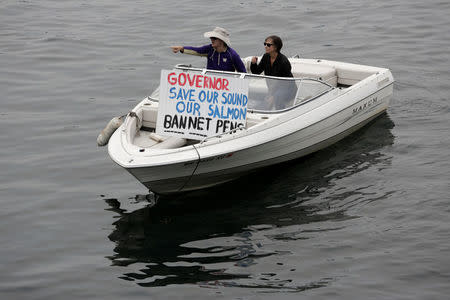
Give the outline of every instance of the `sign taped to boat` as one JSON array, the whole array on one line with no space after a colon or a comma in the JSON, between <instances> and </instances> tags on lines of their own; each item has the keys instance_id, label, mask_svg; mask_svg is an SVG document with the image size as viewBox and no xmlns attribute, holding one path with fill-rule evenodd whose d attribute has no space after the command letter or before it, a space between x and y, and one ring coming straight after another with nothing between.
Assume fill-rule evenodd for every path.
<instances>
[{"instance_id":1,"label":"sign taped to boat","mask_svg":"<svg viewBox=\"0 0 450 300\"><path fill-rule=\"evenodd\" d=\"M155 132L161 135L176 136L191 139L201 140L207 137L224 133L239 127L245 127L246 123L248 96L248 80L227 76L218 76L214 74L206 74L190 72L184 72L180 70L161 70L159 106Z\"/></svg>"}]
</instances>

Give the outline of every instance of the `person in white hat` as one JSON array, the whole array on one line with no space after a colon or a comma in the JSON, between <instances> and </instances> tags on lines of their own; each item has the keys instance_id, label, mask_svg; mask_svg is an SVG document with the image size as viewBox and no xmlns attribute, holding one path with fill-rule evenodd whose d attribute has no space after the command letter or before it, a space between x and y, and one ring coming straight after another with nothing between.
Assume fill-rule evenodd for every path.
<instances>
[{"instance_id":1,"label":"person in white hat","mask_svg":"<svg viewBox=\"0 0 450 300\"><path fill-rule=\"evenodd\" d=\"M223 28L217 27L212 31L203 33L205 38L210 38L211 42L212 43L201 47L183 46L171 46L172 51L175 53L179 52L189 54L203 56L207 57L207 69L226 71L234 71L246 73L246 69L240 57L236 51L229 46L231 45L230 38L230 34Z\"/></svg>"}]
</instances>

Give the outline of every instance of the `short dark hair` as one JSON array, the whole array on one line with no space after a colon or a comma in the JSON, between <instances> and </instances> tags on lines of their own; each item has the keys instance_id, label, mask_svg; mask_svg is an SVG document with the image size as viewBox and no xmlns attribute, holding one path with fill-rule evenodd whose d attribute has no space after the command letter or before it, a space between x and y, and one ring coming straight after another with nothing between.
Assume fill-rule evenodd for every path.
<instances>
[{"instance_id":1,"label":"short dark hair","mask_svg":"<svg viewBox=\"0 0 450 300\"><path fill-rule=\"evenodd\" d=\"M275 35L270 35L272 36L268 36L265 40L266 41L269 39L271 39L277 50L277 52L281 52L279 51L281 50L283 45L282 41L280 37Z\"/></svg>"}]
</instances>

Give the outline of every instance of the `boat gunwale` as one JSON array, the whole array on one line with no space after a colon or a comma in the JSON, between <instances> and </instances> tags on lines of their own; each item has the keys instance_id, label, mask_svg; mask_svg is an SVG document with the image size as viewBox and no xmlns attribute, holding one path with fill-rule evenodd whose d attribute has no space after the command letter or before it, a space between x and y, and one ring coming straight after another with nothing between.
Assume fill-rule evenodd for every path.
<instances>
[{"instance_id":1,"label":"boat gunwale","mask_svg":"<svg viewBox=\"0 0 450 300\"><path fill-rule=\"evenodd\" d=\"M343 111L348 109L352 106L370 97L379 92L380 92L394 84L394 81L382 87L362 98L358 101L335 112L327 117L332 117L337 114L341 113ZM197 151L204 147L211 145L206 144L202 144L198 149L199 143L197 144L189 145L184 147L176 148L180 151L173 151L172 154L177 153L188 151ZM160 164L141 164L133 166L130 164L119 164L126 168L131 168L152 167L164 165L164 163ZM245 136L236 135L232 135L230 139L224 140L219 136L214 142L211 146L217 143L222 143L229 142L234 139L239 138ZM141 156L141 158L146 158L170 154L166 152L164 154L164 149L159 149L158 153L154 153L154 155L145 156ZM232 152L240 151L244 149L248 149L263 145L268 143L271 141L265 141L253 146L231 151ZM308 125L301 130L311 127L324 120L323 119ZM294 133L292 132L276 138L278 139L283 138ZM222 153L215 153L214 155L202 158L206 158L224 154ZM174 161L172 164L183 163L183 160L179 161ZM125 150L123 143L122 138L121 140L122 148ZM192 161L193 160L184 160L185 163ZM259 131L253 133L255 134L261 131ZM133 153L136 155L141 153ZM176 150L174 149L166 149L169 150Z\"/></svg>"},{"instance_id":2,"label":"boat gunwale","mask_svg":"<svg viewBox=\"0 0 450 300\"><path fill-rule=\"evenodd\" d=\"M335 89L334 87L333 89L325 91L313 98L309 99L291 107L281 110L271 112L269 113L273 115L280 114L280 115L286 112L297 108L302 105L304 105L315 99L322 96L327 93ZM203 144L208 140L214 138L220 138L223 136L241 131L248 131L250 128L237 127L233 129L226 132L204 138L198 143L191 146ZM377 93L394 84L394 80L388 84L382 87L377 89L377 90L358 101L359 102ZM352 104L343 108L336 112L332 115L330 117L343 111L347 109L354 104ZM253 113L266 114L260 111L254 110L249 110L248 113ZM376 76L380 74L374 74L362 80L361 82L367 80L372 76ZM352 90L354 90L350 87L344 93L338 96L339 97ZM315 123L308 126L308 127L314 125ZM330 101L335 100L334 98ZM179 147L182 148L184 147Z\"/></svg>"},{"instance_id":3,"label":"boat gunwale","mask_svg":"<svg viewBox=\"0 0 450 300\"><path fill-rule=\"evenodd\" d=\"M393 82L389 84L362 98L358 101L338 111L337 111L330 115L326 118L327 119L332 117L348 109L352 106L366 99L371 97L377 93L382 91L387 88L394 84L393 83ZM249 149L263 145L271 142L273 140L270 140L253 146L244 148L237 151L240 151L244 149ZM323 119L321 119L316 122L312 123L307 126L304 127L300 130L303 130L311 127L316 125L326 119ZM296 133L292 132L278 137L276 140ZM194 144L193 146L195 149L198 144ZM348 119L347 118L344 122L348 121ZM384 111L388 110L387 109L387 108L383 110ZM220 155L222 154L218 154L216 155ZM205 157L203 158L207 158L209 157Z\"/></svg>"}]
</instances>

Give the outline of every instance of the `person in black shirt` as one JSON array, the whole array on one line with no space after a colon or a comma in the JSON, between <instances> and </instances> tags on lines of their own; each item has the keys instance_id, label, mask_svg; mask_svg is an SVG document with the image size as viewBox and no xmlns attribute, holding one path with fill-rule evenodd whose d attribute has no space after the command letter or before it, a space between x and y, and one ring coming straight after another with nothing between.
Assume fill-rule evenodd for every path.
<instances>
[{"instance_id":1,"label":"person in black shirt","mask_svg":"<svg viewBox=\"0 0 450 300\"><path fill-rule=\"evenodd\" d=\"M279 77L293 77L291 70L291 65L287 57L280 52L283 45L281 38L277 36L273 35L266 38L264 43L265 53L258 65L256 56L252 58L250 69L252 73L257 74L264 72L265 75ZM294 99L297 91L296 85L294 81L276 80L272 79L267 81L269 92L269 96L266 98L270 106L275 105L275 109L283 109Z\"/></svg>"}]
</instances>

